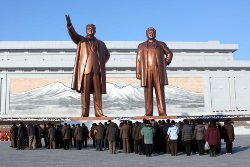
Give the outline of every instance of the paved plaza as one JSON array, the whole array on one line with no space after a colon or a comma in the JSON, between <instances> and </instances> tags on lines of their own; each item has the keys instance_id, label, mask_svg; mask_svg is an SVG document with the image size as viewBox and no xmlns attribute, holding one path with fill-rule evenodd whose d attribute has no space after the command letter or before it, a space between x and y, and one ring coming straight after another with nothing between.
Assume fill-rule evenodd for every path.
<instances>
[{"instance_id":1,"label":"paved plaza","mask_svg":"<svg viewBox=\"0 0 250 167\"><path fill-rule=\"evenodd\" d=\"M225 154L225 145L222 141L222 153L216 157L210 157L207 155L202 156L196 155L187 156L184 154L173 157L167 154L157 155L151 157L141 156L133 153L127 154L123 153L119 149L117 154L109 154L109 150L103 151L96 151L91 147L86 148L88 149L78 150L73 149L69 150L56 149L52 150L44 149L44 148L36 150L16 150L9 147L11 142L0 142L0 167L86 167L131 167L135 166L140 167L144 166L147 167L156 167L154 166L162 167L166 166L173 167L183 166L184 167L226 167L230 166L239 167L248 167L250 163L250 135L237 135L234 144L234 153L231 155Z\"/></svg>"}]
</instances>

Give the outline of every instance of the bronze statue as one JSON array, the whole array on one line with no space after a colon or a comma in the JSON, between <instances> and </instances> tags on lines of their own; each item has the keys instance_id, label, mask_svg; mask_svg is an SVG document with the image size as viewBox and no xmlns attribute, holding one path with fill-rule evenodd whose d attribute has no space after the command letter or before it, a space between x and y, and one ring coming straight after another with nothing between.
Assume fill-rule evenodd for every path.
<instances>
[{"instance_id":1,"label":"bronze statue","mask_svg":"<svg viewBox=\"0 0 250 167\"><path fill-rule=\"evenodd\" d=\"M137 79L141 80L141 86L144 87L145 109L145 116L153 116L153 88L155 88L156 99L157 101L158 112L160 116L166 116L165 94L164 93L164 85L168 85L168 81L166 69L166 66L170 64L173 56L172 52L170 50L164 42L155 40L156 34L156 30L151 27L146 30L147 41L143 42L144 43L139 44L137 51L136 75Z\"/></svg>"},{"instance_id":2,"label":"bronze statue","mask_svg":"<svg viewBox=\"0 0 250 167\"><path fill-rule=\"evenodd\" d=\"M71 88L82 94L81 95L82 111L82 117L89 117L90 98L90 94L93 94L95 114L96 117L104 117L102 110L102 94L106 94L106 70L105 65L109 58L110 54L104 42L100 41L95 37L96 29L95 25L91 24L86 25L86 35L85 37L78 34L75 30L71 22L70 16L66 15L67 26L69 34L74 43L77 44L77 47L75 63L73 71L72 84Z\"/></svg>"}]
</instances>

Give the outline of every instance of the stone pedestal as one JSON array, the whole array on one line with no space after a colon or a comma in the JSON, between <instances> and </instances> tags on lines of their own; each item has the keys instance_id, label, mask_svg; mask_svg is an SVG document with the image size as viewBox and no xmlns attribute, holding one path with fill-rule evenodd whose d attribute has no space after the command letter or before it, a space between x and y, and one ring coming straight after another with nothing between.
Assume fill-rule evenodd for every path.
<instances>
[{"instance_id":1,"label":"stone pedestal","mask_svg":"<svg viewBox=\"0 0 250 167\"><path fill-rule=\"evenodd\" d=\"M72 121L82 121L93 120L91 121L98 120L106 120L104 121L109 120L116 120L114 119L123 120L141 120L146 119L151 120L153 119L158 120L175 119L178 117L176 116L136 116L134 117L74 117L68 118Z\"/></svg>"}]
</instances>

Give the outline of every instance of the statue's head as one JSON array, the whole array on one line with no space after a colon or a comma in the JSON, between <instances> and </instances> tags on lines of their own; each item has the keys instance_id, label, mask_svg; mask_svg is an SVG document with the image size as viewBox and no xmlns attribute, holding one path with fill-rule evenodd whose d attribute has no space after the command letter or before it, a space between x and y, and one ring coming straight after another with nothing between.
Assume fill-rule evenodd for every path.
<instances>
[{"instance_id":1,"label":"statue's head","mask_svg":"<svg viewBox=\"0 0 250 167\"><path fill-rule=\"evenodd\" d=\"M156 37L156 31L153 27L149 27L146 31L146 35L148 39L155 39Z\"/></svg>"},{"instance_id":2,"label":"statue's head","mask_svg":"<svg viewBox=\"0 0 250 167\"><path fill-rule=\"evenodd\" d=\"M86 27L86 35L89 36L94 36L96 32L96 26L93 24L87 24Z\"/></svg>"}]
</instances>

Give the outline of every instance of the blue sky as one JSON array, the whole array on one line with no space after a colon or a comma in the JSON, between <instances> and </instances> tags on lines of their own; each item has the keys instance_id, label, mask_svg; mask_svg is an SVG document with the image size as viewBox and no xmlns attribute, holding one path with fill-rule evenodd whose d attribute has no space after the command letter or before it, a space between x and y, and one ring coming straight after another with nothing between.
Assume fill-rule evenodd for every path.
<instances>
[{"instance_id":1,"label":"blue sky","mask_svg":"<svg viewBox=\"0 0 250 167\"><path fill-rule=\"evenodd\" d=\"M97 28L97 32L96 36L100 39L106 41L141 41L146 39L145 34L146 27L152 26L156 28L157 32L157 39L165 41L199 41L204 42L213 40L217 40L226 44L239 44L239 49L235 54L235 60L250 60L250 0L155 0L67 0L1 0L0 21L1 22L0 41L34 41L59 40L70 40L65 26L66 22L65 18L65 14L69 14L76 30L81 34L85 34L85 25L89 23L95 24Z\"/></svg>"}]
</instances>

